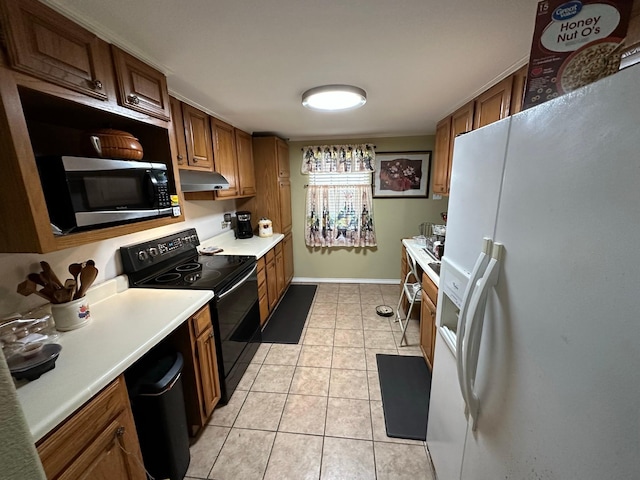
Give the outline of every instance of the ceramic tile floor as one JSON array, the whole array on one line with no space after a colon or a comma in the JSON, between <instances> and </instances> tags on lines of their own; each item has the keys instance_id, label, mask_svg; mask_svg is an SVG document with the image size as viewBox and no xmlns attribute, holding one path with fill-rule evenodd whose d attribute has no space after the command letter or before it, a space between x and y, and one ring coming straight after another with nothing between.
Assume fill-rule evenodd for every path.
<instances>
[{"instance_id":1,"label":"ceramic tile floor","mask_svg":"<svg viewBox=\"0 0 640 480\"><path fill-rule=\"evenodd\" d=\"M434 476L425 442L386 437L375 353L420 355L418 321L411 321L407 331L408 346L399 347L400 327L393 319L377 316L374 308L382 303L396 308L400 288L396 285L350 284L320 284L298 345L262 344L228 405L215 410L207 426L191 447L191 462L187 475L188 479L240 480L404 480L434 480Z\"/></svg>"}]
</instances>

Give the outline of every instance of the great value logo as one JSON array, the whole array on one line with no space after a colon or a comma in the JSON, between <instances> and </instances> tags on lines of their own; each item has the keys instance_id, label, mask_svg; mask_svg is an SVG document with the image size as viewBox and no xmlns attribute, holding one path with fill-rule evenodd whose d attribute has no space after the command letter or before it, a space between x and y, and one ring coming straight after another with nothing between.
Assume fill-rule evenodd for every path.
<instances>
[{"instance_id":1,"label":"great value logo","mask_svg":"<svg viewBox=\"0 0 640 480\"><path fill-rule=\"evenodd\" d=\"M574 0L563 4L556 8L551 17L556 21L561 21L569 19L579 14L582 9L582 1Z\"/></svg>"}]
</instances>

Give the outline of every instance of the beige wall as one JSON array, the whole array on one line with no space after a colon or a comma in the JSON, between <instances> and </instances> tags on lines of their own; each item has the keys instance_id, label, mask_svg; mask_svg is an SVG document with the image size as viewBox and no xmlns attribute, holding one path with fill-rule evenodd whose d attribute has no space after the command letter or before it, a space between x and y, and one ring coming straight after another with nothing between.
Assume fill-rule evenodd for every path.
<instances>
[{"instance_id":1,"label":"beige wall","mask_svg":"<svg viewBox=\"0 0 640 480\"><path fill-rule=\"evenodd\" d=\"M357 249L341 248L311 249L304 244L305 208L305 186L308 176L300 174L302 158L301 147L308 145L370 143L375 144L377 152L434 150L434 136L416 136L414 137L366 138L331 140L317 140L302 142L290 142L291 190L292 198L294 265L294 278L327 279L331 278L350 279L383 279L400 280L400 239L419 234L418 225L423 222L441 222L440 212L447 210L447 199L433 200L430 186L429 198L409 199L374 199L373 207L378 246L373 248L361 248Z\"/></svg>"}]
</instances>

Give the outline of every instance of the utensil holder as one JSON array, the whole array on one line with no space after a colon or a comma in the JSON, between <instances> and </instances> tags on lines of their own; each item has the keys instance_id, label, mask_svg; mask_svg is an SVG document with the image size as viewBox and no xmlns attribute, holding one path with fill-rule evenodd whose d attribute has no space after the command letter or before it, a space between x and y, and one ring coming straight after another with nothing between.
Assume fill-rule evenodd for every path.
<instances>
[{"instance_id":1,"label":"utensil holder","mask_svg":"<svg viewBox=\"0 0 640 480\"><path fill-rule=\"evenodd\" d=\"M73 301L65 303L51 305L51 311L57 331L68 331L76 329L86 325L90 318L90 309L86 298L84 297Z\"/></svg>"}]
</instances>

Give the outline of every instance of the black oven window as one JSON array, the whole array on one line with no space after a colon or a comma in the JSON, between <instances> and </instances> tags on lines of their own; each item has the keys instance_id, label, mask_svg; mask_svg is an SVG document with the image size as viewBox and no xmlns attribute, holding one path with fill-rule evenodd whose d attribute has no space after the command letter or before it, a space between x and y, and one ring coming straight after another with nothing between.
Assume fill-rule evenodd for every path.
<instances>
[{"instance_id":1,"label":"black oven window","mask_svg":"<svg viewBox=\"0 0 640 480\"><path fill-rule=\"evenodd\" d=\"M100 209L124 206L139 205L144 203L141 178L133 176L110 176L100 175L83 177L86 197L89 209Z\"/></svg>"}]
</instances>

